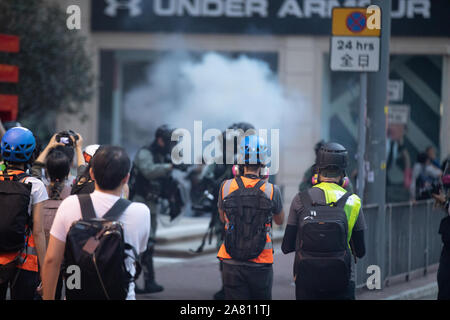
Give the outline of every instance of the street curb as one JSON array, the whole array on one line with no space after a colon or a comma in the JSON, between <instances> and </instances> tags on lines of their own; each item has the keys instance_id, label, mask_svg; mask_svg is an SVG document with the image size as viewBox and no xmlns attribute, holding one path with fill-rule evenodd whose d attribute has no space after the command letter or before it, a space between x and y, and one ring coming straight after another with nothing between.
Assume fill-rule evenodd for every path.
<instances>
[{"instance_id":1,"label":"street curb","mask_svg":"<svg viewBox=\"0 0 450 320\"><path fill-rule=\"evenodd\" d=\"M425 297L437 294L438 290L437 282L434 282L427 285L417 288L405 291L401 293L390 296L382 300L416 300Z\"/></svg>"}]
</instances>

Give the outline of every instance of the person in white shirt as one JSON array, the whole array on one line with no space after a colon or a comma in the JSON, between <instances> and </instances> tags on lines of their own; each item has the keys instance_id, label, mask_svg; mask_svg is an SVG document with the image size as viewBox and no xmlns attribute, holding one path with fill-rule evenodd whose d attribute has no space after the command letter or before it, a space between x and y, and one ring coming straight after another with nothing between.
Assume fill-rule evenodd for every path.
<instances>
[{"instance_id":1,"label":"person in white shirt","mask_svg":"<svg viewBox=\"0 0 450 320\"><path fill-rule=\"evenodd\" d=\"M123 148L111 146L105 146L95 154L90 172L91 177L95 182L95 190L91 197L96 215L101 219L122 195L124 186L128 183L131 163L128 156ZM80 220L82 216L78 196L70 196L62 202L56 214L50 233L50 239L43 269L43 300L53 300L61 263L63 259L67 234L73 222ZM133 246L139 254L146 250L150 229L150 209L142 203L133 203L124 211L119 220L123 226L125 242ZM136 275L132 258L126 258L126 267L132 276ZM134 283L132 282L129 287L127 300L135 300ZM130 256L134 254L129 251Z\"/></svg>"}]
</instances>

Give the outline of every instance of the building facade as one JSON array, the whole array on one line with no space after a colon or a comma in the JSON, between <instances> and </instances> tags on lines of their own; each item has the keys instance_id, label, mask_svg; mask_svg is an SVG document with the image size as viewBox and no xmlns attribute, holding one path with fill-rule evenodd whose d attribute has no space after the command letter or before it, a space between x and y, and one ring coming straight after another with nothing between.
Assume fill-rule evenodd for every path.
<instances>
[{"instance_id":1,"label":"building facade","mask_svg":"<svg viewBox=\"0 0 450 320\"><path fill-rule=\"evenodd\" d=\"M149 114L141 114L140 110L133 111L133 106L130 92L143 85L160 60L174 52L185 52L194 61L209 52L217 52L233 60L242 55L264 62L275 75L286 91L299 98L293 98L294 112L280 109L280 168L275 181L283 187L284 198L287 206L296 193L303 173L314 161L313 147L320 139L337 141L347 146L352 157L356 154L358 125L359 77L357 73L330 72L330 50L331 12L334 7L367 6L371 1L321 0L149 0L114 1L64 0L59 2L63 8L75 4L80 6L82 14L82 30L88 39L87 50L91 54L98 85L95 98L83 108L90 115L86 122L76 122L72 119L72 127L82 133L88 143L112 143L127 146L132 154L137 145L150 142L152 132L167 114L174 113L169 104L165 111L152 112L152 99L147 103ZM390 78L389 86L391 111L388 139L399 143L387 147L393 163L387 174L401 180L405 163L396 166L397 149L400 145L407 150L410 164L414 164L415 156L429 146L436 147L441 160L450 153L450 45L449 2L444 0L393 0ZM274 105L261 111L258 106L251 106L253 114L277 112L278 106ZM172 99L176 99L178 89L174 86ZM351 171L357 164L352 160Z\"/></svg>"}]
</instances>

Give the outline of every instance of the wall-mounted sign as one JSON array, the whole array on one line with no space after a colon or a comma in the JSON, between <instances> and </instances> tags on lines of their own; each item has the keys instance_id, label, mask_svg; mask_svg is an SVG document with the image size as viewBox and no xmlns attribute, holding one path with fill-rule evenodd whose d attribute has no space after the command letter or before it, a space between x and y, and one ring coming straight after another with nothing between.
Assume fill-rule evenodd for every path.
<instances>
[{"instance_id":1,"label":"wall-mounted sign","mask_svg":"<svg viewBox=\"0 0 450 320\"><path fill-rule=\"evenodd\" d=\"M403 99L404 84L403 80L389 80L388 83L388 100L391 102L401 102Z\"/></svg>"},{"instance_id":2,"label":"wall-mounted sign","mask_svg":"<svg viewBox=\"0 0 450 320\"><path fill-rule=\"evenodd\" d=\"M338 7L367 7L371 4L371 0L96 0L92 2L91 26L93 31L190 33L249 34L257 34L328 35L331 27L332 9ZM397 36L450 36L450 25L448 21L450 10L450 0L392 0L392 35Z\"/></svg>"},{"instance_id":3,"label":"wall-mounted sign","mask_svg":"<svg viewBox=\"0 0 450 320\"><path fill-rule=\"evenodd\" d=\"M332 31L331 46L330 67L332 71L374 72L379 71L380 61L380 29L372 29L368 28L368 16L365 8L334 8L333 12Z\"/></svg>"},{"instance_id":4,"label":"wall-mounted sign","mask_svg":"<svg viewBox=\"0 0 450 320\"><path fill-rule=\"evenodd\" d=\"M410 106L408 105L389 105L388 114L388 123L391 124L402 124L407 125L410 117Z\"/></svg>"}]
</instances>

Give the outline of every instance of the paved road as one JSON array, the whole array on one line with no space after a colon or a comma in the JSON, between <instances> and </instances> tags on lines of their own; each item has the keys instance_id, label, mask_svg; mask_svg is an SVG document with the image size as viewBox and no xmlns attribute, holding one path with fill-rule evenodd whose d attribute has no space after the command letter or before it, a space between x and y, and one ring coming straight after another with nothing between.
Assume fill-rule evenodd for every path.
<instances>
[{"instance_id":1,"label":"paved road","mask_svg":"<svg viewBox=\"0 0 450 320\"><path fill-rule=\"evenodd\" d=\"M220 289L221 285L218 260L214 254L188 259L166 258L156 258L155 265L157 282L165 287L164 292L148 295L139 295L137 299L152 299L181 300L185 299L192 300L208 300L212 299L213 294ZM273 287L273 299L286 300L291 300L295 298L294 287L292 281L292 265L294 257L293 254L287 255L283 255L279 244L275 246L274 282Z\"/></svg>"},{"instance_id":2,"label":"paved road","mask_svg":"<svg viewBox=\"0 0 450 320\"><path fill-rule=\"evenodd\" d=\"M155 261L157 281L166 288L162 293L146 295L138 295L137 299L178 300L211 300L214 293L220 289L221 285L218 261L215 254L211 254L192 258L156 258ZM273 291L273 300L291 300L295 299L294 285L292 279L292 266L294 257L293 254L285 255L281 252L279 243L275 245L275 257ZM357 295L357 299L366 300L366 299L373 300L384 299L395 296L401 296L405 293L417 290L432 283L436 281L436 274L434 273L421 278L389 287L384 290L366 291ZM431 300L435 300L437 294L428 290L423 297L415 295L412 299ZM410 295L399 299L411 299Z\"/></svg>"}]
</instances>

